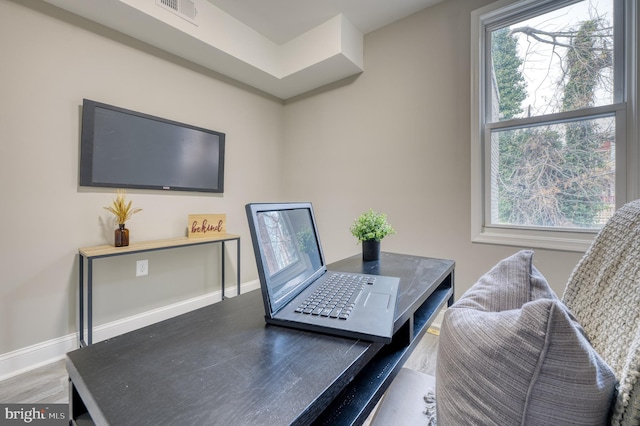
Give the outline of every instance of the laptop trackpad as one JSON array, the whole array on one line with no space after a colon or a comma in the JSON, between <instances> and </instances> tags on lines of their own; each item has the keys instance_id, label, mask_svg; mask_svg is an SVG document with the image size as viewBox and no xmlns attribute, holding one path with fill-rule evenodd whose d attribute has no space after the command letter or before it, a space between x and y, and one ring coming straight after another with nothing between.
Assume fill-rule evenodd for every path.
<instances>
[{"instance_id":1,"label":"laptop trackpad","mask_svg":"<svg viewBox=\"0 0 640 426\"><path fill-rule=\"evenodd\" d=\"M389 294L371 292L368 295L363 305L368 308L382 310L387 309L389 304L390 296Z\"/></svg>"}]
</instances>

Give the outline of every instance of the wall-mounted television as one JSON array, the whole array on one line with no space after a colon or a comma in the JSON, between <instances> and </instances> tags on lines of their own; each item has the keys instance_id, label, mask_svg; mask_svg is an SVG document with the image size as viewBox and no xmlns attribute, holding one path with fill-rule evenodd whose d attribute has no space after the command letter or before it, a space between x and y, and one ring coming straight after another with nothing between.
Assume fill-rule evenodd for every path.
<instances>
[{"instance_id":1,"label":"wall-mounted television","mask_svg":"<svg viewBox=\"0 0 640 426\"><path fill-rule=\"evenodd\" d=\"M225 134L218 132L90 100L84 98L82 110L81 148L80 159L80 186L171 190L222 193L224 188L224 170Z\"/></svg>"}]
</instances>

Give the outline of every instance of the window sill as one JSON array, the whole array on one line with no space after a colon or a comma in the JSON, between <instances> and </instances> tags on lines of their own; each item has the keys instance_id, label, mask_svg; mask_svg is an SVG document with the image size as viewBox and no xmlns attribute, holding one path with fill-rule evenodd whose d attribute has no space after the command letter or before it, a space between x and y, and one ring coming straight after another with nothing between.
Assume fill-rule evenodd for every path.
<instances>
[{"instance_id":1,"label":"window sill","mask_svg":"<svg viewBox=\"0 0 640 426\"><path fill-rule=\"evenodd\" d=\"M597 233L578 233L546 231L530 231L514 229L492 229L486 228L472 237L472 243L478 243L513 246L529 248L536 248L583 253L588 249Z\"/></svg>"}]
</instances>

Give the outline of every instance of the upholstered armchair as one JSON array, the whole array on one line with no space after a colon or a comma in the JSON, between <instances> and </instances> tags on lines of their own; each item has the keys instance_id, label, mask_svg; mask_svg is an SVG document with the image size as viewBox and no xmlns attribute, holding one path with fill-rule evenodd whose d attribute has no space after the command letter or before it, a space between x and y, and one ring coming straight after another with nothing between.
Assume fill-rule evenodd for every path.
<instances>
[{"instance_id":1,"label":"upholstered armchair","mask_svg":"<svg viewBox=\"0 0 640 426\"><path fill-rule=\"evenodd\" d=\"M621 207L606 224L571 274L561 300L553 293L543 276L532 264L533 251L523 250L500 262L467 291L445 314L439 341L435 378L412 370L402 369L384 396L372 421L375 425L400 424L456 425L534 425L587 424L640 425L640 238L640 199Z\"/></svg>"},{"instance_id":2,"label":"upholstered armchair","mask_svg":"<svg viewBox=\"0 0 640 426\"><path fill-rule=\"evenodd\" d=\"M611 425L640 425L640 384L638 380L640 373L640 199L626 205L617 211L608 222L574 270L565 289L563 300L582 326L592 346L613 370L618 381L611 419Z\"/></svg>"}]
</instances>

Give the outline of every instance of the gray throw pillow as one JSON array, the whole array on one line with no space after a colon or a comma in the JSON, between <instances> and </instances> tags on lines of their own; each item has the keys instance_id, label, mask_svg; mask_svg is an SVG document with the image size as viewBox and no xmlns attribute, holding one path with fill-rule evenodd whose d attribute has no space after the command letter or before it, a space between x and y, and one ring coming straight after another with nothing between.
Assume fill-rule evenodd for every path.
<instances>
[{"instance_id":1,"label":"gray throw pillow","mask_svg":"<svg viewBox=\"0 0 640 426\"><path fill-rule=\"evenodd\" d=\"M611 405L616 381L613 371L591 347L581 327L565 306L555 295L544 278L532 264L533 251L521 251L499 263L486 274L453 305L446 311L441 331L437 358L436 391L438 423L442 425L606 425Z\"/></svg>"}]
</instances>

